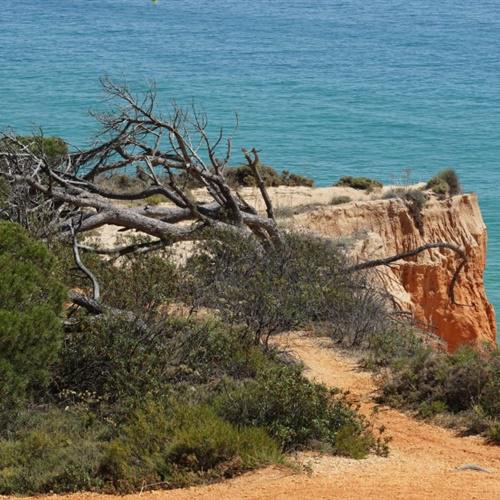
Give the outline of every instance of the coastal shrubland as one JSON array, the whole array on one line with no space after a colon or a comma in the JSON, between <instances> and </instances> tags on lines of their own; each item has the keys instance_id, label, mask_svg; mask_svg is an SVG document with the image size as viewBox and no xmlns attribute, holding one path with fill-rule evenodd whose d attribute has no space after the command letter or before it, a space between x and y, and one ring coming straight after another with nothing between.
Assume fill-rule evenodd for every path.
<instances>
[{"instance_id":1,"label":"coastal shrubland","mask_svg":"<svg viewBox=\"0 0 500 500\"><path fill-rule=\"evenodd\" d=\"M75 272L71 253L58 243L51 244L51 249L29 237L17 224L5 223L6 235L15 235L16 254L13 257L5 243L0 248L1 259L14 259L8 266L13 270L23 265L23 255L43 259L44 281L36 284L54 315L51 321L40 320L50 329L54 345L46 337L37 337L44 344L19 354L14 343L9 352L12 359L20 359L21 354L31 355L30 367L19 364L16 373L31 377L33 360L43 357L43 373L33 373L37 383L29 393L29 401L20 402L13 413L12 407L2 409L2 416L10 420L0 433L0 492L6 494L76 491L82 489L128 492L146 487L176 487L224 478L252 468L286 460L283 454L291 450L314 448L333 453L361 458L371 451L387 453L373 435L369 424L339 391L332 391L305 378L299 365L284 357L268 340L272 334L293 327L303 326L339 313L340 307L349 299L349 287L354 284L339 278L344 265L342 254L333 244L289 235L288 244L269 258L269 272L264 271L264 259L250 242L242 242L226 234L214 237L182 265L166 254L124 255L118 266L111 260L90 254L82 256L87 266L91 265L103 288L101 299L109 308L101 315L90 315L80 308L62 310L63 287L86 289L85 277L81 271ZM24 315L37 306L27 295L17 294L16 305ZM246 296L231 297L237 282L247 275ZM317 265L318 273L311 275L306 269L312 258ZM0 276L2 288L12 284L8 274ZM204 288L211 286L216 299L204 295ZM50 281L52 266L60 281ZM10 330L1 326L3 340ZM337 312L328 311L337 302Z\"/></svg>"},{"instance_id":2,"label":"coastal shrubland","mask_svg":"<svg viewBox=\"0 0 500 500\"><path fill-rule=\"evenodd\" d=\"M368 351L372 367L388 366L404 406L406 395L394 380L427 348L413 337L414 330L389 308L390 298L367 270L402 259L400 254L370 261L352 262L345 244L285 229L279 222L266 187L310 183L287 172L279 175L262 164L258 149L241 149L247 165L230 170L231 140L222 156L215 156L223 135L210 142L206 117L195 108L186 111L174 105L171 115L156 114L154 88L140 99L126 87L104 79L104 90L119 104L100 117L106 140L85 151L53 153L37 137L26 141L13 134L2 137L0 171L7 196L0 213L10 231L19 235L13 251L0 240L0 255L9 269L25 271L17 287L11 287L9 272L0 274L9 314L28 315L41 304L51 315L36 334L28 328L29 349L37 350L31 364L26 363L22 335L11 330L16 321L0 322L2 340L12 338L9 354L0 367L6 374L5 392L19 395L17 405L3 405L0 416L9 424L0 429L0 493L12 494L74 491L81 488L125 492L148 488L167 488L226 478L261 465L285 461L288 451L312 449L359 458L370 452L387 453L387 443L374 435L371 426L346 395L306 379L301 364L277 348L273 338L295 328L326 333L343 346ZM120 236L113 246L105 248L93 237L106 225L118 226ZM266 210L258 210L245 200L239 186L253 185ZM464 252L451 243L439 242L413 249L412 256L429 248L444 247L462 256ZM370 190L381 186L375 181L349 178L344 185ZM24 258L30 251L47 257L37 268L37 258ZM494 417L486 398L479 404ZM450 404L436 399L432 408ZM194 188L202 186L203 196L197 196ZM12 362L19 362L19 370L9 369ZM123 174L135 167L135 175Z\"/></svg>"},{"instance_id":3,"label":"coastal shrubland","mask_svg":"<svg viewBox=\"0 0 500 500\"><path fill-rule=\"evenodd\" d=\"M36 155L42 155L46 157L51 165L56 165L61 159L63 157L68 154L68 145L62 138L54 136L34 135L17 135L16 138L17 143L16 148L20 153L30 152ZM0 151L8 146L5 138L0 141Z\"/></svg>"},{"instance_id":4,"label":"coastal shrubland","mask_svg":"<svg viewBox=\"0 0 500 500\"><path fill-rule=\"evenodd\" d=\"M189 263L190 285L184 299L195 307L207 307L216 311L226 323L243 326L247 335L256 344L268 345L269 338L274 334L292 329L306 327L309 323L326 321L343 326L345 330L356 322L355 317L358 313L361 321L371 323L364 311L376 302L376 298L363 290L363 276L345 272L348 265L341 245L326 239L291 233L283 235L283 244L264 253L254 241L241 239L228 232L210 240L201 253L194 254ZM378 320L379 316L373 316L373 322Z\"/></svg>"},{"instance_id":5,"label":"coastal shrubland","mask_svg":"<svg viewBox=\"0 0 500 500\"><path fill-rule=\"evenodd\" d=\"M300 186L313 187L314 181L307 177L292 173L284 169L281 173L269 166L261 166L261 174L264 184L269 187L288 186ZM240 166L227 168L225 174L229 184L235 187L256 186L256 182L255 177L251 169L247 164Z\"/></svg>"},{"instance_id":6,"label":"coastal shrubland","mask_svg":"<svg viewBox=\"0 0 500 500\"><path fill-rule=\"evenodd\" d=\"M118 192L129 192L138 191L150 185L150 181L140 170L138 175L124 173L108 175L102 175L98 180L99 186ZM286 170L280 172L269 166L261 165L260 168L262 179L266 187L278 187L282 186L293 187L301 186L310 187L314 187L314 181L310 178L292 173ZM225 168L225 177L229 185L236 189L242 187L253 187L257 186L255 178L251 168L247 165L229 166ZM203 187L202 183L183 174L176 175L179 182L189 189L198 189ZM157 204L154 202L168 201L163 197L151 197L147 198L148 203Z\"/></svg>"},{"instance_id":7,"label":"coastal shrubland","mask_svg":"<svg viewBox=\"0 0 500 500\"><path fill-rule=\"evenodd\" d=\"M349 196L336 196L332 197L329 203L331 205L338 205L348 203L352 201L352 197L351 199Z\"/></svg>"}]
</instances>

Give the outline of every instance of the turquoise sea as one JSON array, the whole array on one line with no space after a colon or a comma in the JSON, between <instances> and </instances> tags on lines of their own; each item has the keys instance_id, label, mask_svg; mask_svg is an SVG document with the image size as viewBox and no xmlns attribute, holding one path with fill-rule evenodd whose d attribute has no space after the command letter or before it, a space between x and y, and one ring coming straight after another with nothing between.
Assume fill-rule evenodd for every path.
<instances>
[{"instance_id":1,"label":"turquoise sea","mask_svg":"<svg viewBox=\"0 0 500 500\"><path fill-rule=\"evenodd\" d=\"M389 183L402 177L405 169L410 168L413 181L425 179L443 167L453 166L460 174L466 189L478 192L490 235L487 283L489 297L500 312L500 64L500 2L496 0L467 1L463 0L369 0L159 0L155 5L149 0L0 0L0 128L10 126L25 134L42 125L46 134L61 135L76 146L84 146L97 130L87 110L105 107L97 80L104 74L127 81L139 91L148 79L156 80L162 102L198 102L209 114L212 123L232 128L235 111L241 120L235 143L260 148L264 162L314 177L319 185L327 185L343 174L368 175Z\"/></svg>"}]
</instances>

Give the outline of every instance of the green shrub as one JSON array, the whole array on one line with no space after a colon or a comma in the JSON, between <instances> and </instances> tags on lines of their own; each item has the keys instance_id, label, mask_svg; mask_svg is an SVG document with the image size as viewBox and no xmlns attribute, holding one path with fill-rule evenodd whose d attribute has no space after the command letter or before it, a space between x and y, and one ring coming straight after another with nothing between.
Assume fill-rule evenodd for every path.
<instances>
[{"instance_id":1,"label":"green shrub","mask_svg":"<svg viewBox=\"0 0 500 500\"><path fill-rule=\"evenodd\" d=\"M363 335L365 322L371 328L378 319L378 304L370 309L372 294L360 285L362 274L345 273L346 261L341 248L329 240L294 234L285 234L283 245L264 252L254 242L229 234L221 234L208 241L187 264L187 269L191 276L190 286L186 288L185 300L195 307L207 307L217 310L223 321L233 325L243 325L256 343L263 341L266 345L270 335L318 321L327 321L346 332L355 327L358 335ZM370 319L359 312L369 311Z\"/></svg>"},{"instance_id":2,"label":"green shrub","mask_svg":"<svg viewBox=\"0 0 500 500\"><path fill-rule=\"evenodd\" d=\"M102 487L102 482L98 476L98 471L103 455L102 443L108 431L105 426L95 421L91 414L84 412L54 410L40 411L33 413L26 413L19 418L15 430L7 437L0 440L0 494L10 495L77 491Z\"/></svg>"},{"instance_id":3,"label":"green shrub","mask_svg":"<svg viewBox=\"0 0 500 500\"><path fill-rule=\"evenodd\" d=\"M281 457L277 446L262 429L246 427L236 427L220 419L210 407L201 405L191 406L174 402L162 403L147 401L143 408L134 412L129 422L122 430L120 436L107 445L106 454L101 466L101 472L107 482L111 482L118 491L130 491L147 484L161 484L168 487L183 486L205 480L232 476L236 473L261 465L279 461Z\"/></svg>"},{"instance_id":4,"label":"green shrub","mask_svg":"<svg viewBox=\"0 0 500 500\"><path fill-rule=\"evenodd\" d=\"M330 205L338 205L348 203L352 201L352 198L348 196L334 196L330 201Z\"/></svg>"},{"instance_id":5,"label":"green shrub","mask_svg":"<svg viewBox=\"0 0 500 500\"><path fill-rule=\"evenodd\" d=\"M269 187L286 186L303 186L312 187L315 181L306 177L291 173L285 169L281 174L271 167L267 166L259 166L259 172L265 185ZM257 185L253 172L250 167L246 165L241 166L226 168L224 173L227 181L232 187L248 187Z\"/></svg>"},{"instance_id":6,"label":"green shrub","mask_svg":"<svg viewBox=\"0 0 500 500\"><path fill-rule=\"evenodd\" d=\"M377 329L372 335L366 338L366 342L363 346L366 350L364 357L364 362L365 367L370 368L393 366L397 367L407 362L407 358L416 357L427 349L421 337L417 336L414 329L409 325L393 323L386 328Z\"/></svg>"},{"instance_id":7,"label":"green shrub","mask_svg":"<svg viewBox=\"0 0 500 500\"><path fill-rule=\"evenodd\" d=\"M182 276L173 261L171 253L166 249L158 252L130 254L120 257L118 263L114 260L104 259L97 255L90 252L82 253L81 257L84 263L96 276L101 286L101 299L103 303L111 307L133 312L143 317L157 315L160 309L165 308L174 301L179 294L179 289L182 285ZM64 272L64 280L68 288L88 289L89 285L88 277L82 273L75 273L72 249L56 243L52 245L52 250L58 257ZM126 243L139 245L148 241L143 238L132 238ZM92 240L81 242L94 246Z\"/></svg>"},{"instance_id":8,"label":"green shrub","mask_svg":"<svg viewBox=\"0 0 500 500\"><path fill-rule=\"evenodd\" d=\"M457 174L454 169L447 169L440 172L435 176L429 180L426 186L426 189L431 189L437 194L441 195L445 195L449 194L451 196L458 194L462 192L462 188Z\"/></svg>"},{"instance_id":9,"label":"green shrub","mask_svg":"<svg viewBox=\"0 0 500 500\"><path fill-rule=\"evenodd\" d=\"M182 285L181 281L182 277L172 260L170 254L164 252L159 254L154 253L133 255L124 257L118 267L109 262L97 261L93 267L102 285L102 300L107 304L116 308L134 312L141 315L156 314L159 307L165 307L174 300L179 293L179 289Z\"/></svg>"},{"instance_id":10,"label":"green shrub","mask_svg":"<svg viewBox=\"0 0 500 500\"><path fill-rule=\"evenodd\" d=\"M258 371L271 363L270 355L265 355L262 350L241 337L241 332L214 321L200 321L192 319L180 319L173 317L153 323L148 323L149 330L133 322L118 318L106 316L81 323L79 328L68 333L58 362L55 367L55 381L52 388L65 402L78 401L90 394L94 396L97 403L123 404L126 400L136 400L146 393L159 395L172 392L175 386L214 383L226 377L241 379L255 376Z\"/></svg>"},{"instance_id":11,"label":"green shrub","mask_svg":"<svg viewBox=\"0 0 500 500\"><path fill-rule=\"evenodd\" d=\"M283 449L287 450L310 446L315 442L324 443L333 453L342 454L347 452L346 441L338 441L339 431L343 437L345 429L349 427L349 433L352 438L351 446L356 448L355 457L365 456L373 445L373 440L364 423L354 409L349 406L344 399L335 392L329 390L324 386L310 382L303 376L298 368L288 367L276 367L261 371L255 380L233 388L218 398L214 404L221 416L234 424L264 427L273 437L279 441Z\"/></svg>"},{"instance_id":12,"label":"green shrub","mask_svg":"<svg viewBox=\"0 0 500 500\"><path fill-rule=\"evenodd\" d=\"M420 404L418 410L419 415L424 418L428 418L447 411L448 409L447 405L442 401L436 400L431 402L425 401Z\"/></svg>"},{"instance_id":13,"label":"green shrub","mask_svg":"<svg viewBox=\"0 0 500 500\"><path fill-rule=\"evenodd\" d=\"M425 417L440 413L448 412L463 417L456 420L461 426L465 426L472 432L483 432L500 419L500 404L498 395L500 386L500 357L498 349L488 352L481 353L469 347L464 347L452 354L442 353L423 348L415 355L393 360L390 372L381 378L382 400L391 404L416 410Z\"/></svg>"},{"instance_id":14,"label":"green shrub","mask_svg":"<svg viewBox=\"0 0 500 500\"><path fill-rule=\"evenodd\" d=\"M486 434L489 441L493 444L500 445L500 421L497 421L497 422L490 424Z\"/></svg>"},{"instance_id":15,"label":"green shrub","mask_svg":"<svg viewBox=\"0 0 500 500\"><path fill-rule=\"evenodd\" d=\"M291 173L287 170L283 170L281 176L281 181L282 185L289 186L299 186L314 187L314 180L307 177L296 174Z\"/></svg>"},{"instance_id":16,"label":"green shrub","mask_svg":"<svg viewBox=\"0 0 500 500\"><path fill-rule=\"evenodd\" d=\"M62 331L60 318L65 292L58 278L58 266L56 261L44 245L31 239L19 225L7 222L0 222L0 319L0 402L0 415L13 409L14 404L23 400L35 390L43 388L49 380L51 364L55 361L62 339Z\"/></svg>"},{"instance_id":17,"label":"green shrub","mask_svg":"<svg viewBox=\"0 0 500 500\"><path fill-rule=\"evenodd\" d=\"M321 207L323 205L316 203L311 203L309 204L304 204L293 206L288 206L276 207L274 210L275 217L278 219L282 219L292 217L301 214L310 212Z\"/></svg>"},{"instance_id":18,"label":"green shrub","mask_svg":"<svg viewBox=\"0 0 500 500\"><path fill-rule=\"evenodd\" d=\"M8 197L9 199L10 188L6 180L2 177L0 177L0 220L2 217L2 210L7 207Z\"/></svg>"},{"instance_id":19,"label":"green shrub","mask_svg":"<svg viewBox=\"0 0 500 500\"><path fill-rule=\"evenodd\" d=\"M334 186L343 187L350 187L354 189L361 190L366 190L371 191L382 188L383 184L376 180L365 177L361 177L343 176L337 182Z\"/></svg>"},{"instance_id":20,"label":"green shrub","mask_svg":"<svg viewBox=\"0 0 500 500\"><path fill-rule=\"evenodd\" d=\"M146 198L145 198L144 202L147 204L156 206L162 203L164 203L168 200L162 195L157 194L159 195L152 195Z\"/></svg>"},{"instance_id":21,"label":"green shrub","mask_svg":"<svg viewBox=\"0 0 500 500\"><path fill-rule=\"evenodd\" d=\"M118 174L108 175L102 175L96 178L96 183L99 187L108 191L120 193L132 193L141 191L147 187L149 183L147 179L142 177L139 172L135 174L123 173Z\"/></svg>"}]
</instances>

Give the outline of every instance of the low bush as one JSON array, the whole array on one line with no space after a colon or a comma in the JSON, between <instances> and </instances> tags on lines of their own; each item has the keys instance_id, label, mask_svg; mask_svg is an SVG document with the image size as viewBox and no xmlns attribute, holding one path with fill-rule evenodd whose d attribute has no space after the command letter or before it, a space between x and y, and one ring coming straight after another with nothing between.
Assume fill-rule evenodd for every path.
<instances>
[{"instance_id":1,"label":"low bush","mask_svg":"<svg viewBox=\"0 0 500 500\"><path fill-rule=\"evenodd\" d=\"M141 191L147 187L149 183L148 179L144 179L140 176L127 173L121 173L123 174L105 175L99 176L96 180L97 185L104 190L119 193L129 193Z\"/></svg>"},{"instance_id":2,"label":"low bush","mask_svg":"<svg viewBox=\"0 0 500 500\"><path fill-rule=\"evenodd\" d=\"M128 417L125 423L117 427L95 418L94 414L83 409L31 411L18 421L17 428L7 437L0 440L0 494L71 492L84 490L133 491L141 488L182 486L225 477L263 465L280 462L282 458L277 444L262 428L235 426L219 418L211 408L205 405L189 405L165 398L160 401L147 398Z\"/></svg>"},{"instance_id":3,"label":"low bush","mask_svg":"<svg viewBox=\"0 0 500 500\"><path fill-rule=\"evenodd\" d=\"M492 431L493 435L500 419L500 355L498 349L488 352L479 352L469 347L464 347L451 355L429 349L420 349L417 354L403 358L396 358L391 364L391 369L381 378L382 400L395 406L406 407L416 410L422 416L427 417L446 412L465 417L456 420L470 432Z\"/></svg>"},{"instance_id":4,"label":"low bush","mask_svg":"<svg viewBox=\"0 0 500 500\"><path fill-rule=\"evenodd\" d=\"M146 485L157 485L171 487L182 486L212 479L219 479L258 466L276 462L281 460L279 449L273 440L261 429L255 427L235 426L219 418L210 407L199 405L194 406L173 402L165 403L148 401L140 410L136 410L121 431L121 435L107 445L104 459L101 466L101 473L107 482L112 484L119 492L132 491Z\"/></svg>"},{"instance_id":5,"label":"low bush","mask_svg":"<svg viewBox=\"0 0 500 500\"><path fill-rule=\"evenodd\" d=\"M146 328L141 324L114 317L103 317L97 320L83 322L78 329L68 333L58 362L55 367L53 390L65 403L77 401L92 395L95 404L123 404L128 400L135 401L146 393L159 395L171 392L174 386L178 387L183 384L200 385L217 382L225 377L237 379L252 377L272 361L260 349L242 339L238 330L232 329L216 321L173 318L148 323Z\"/></svg>"},{"instance_id":6,"label":"low bush","mask_svg":"<svg viewBox=\"0 0 500 500\"><path fill-rule=\"evenodd\" d=\"M120 309L134 312L144 317L157 314L160 308L166 308L179 294L179 290L182 286L182 276L168 252L143 254L122 257L119 265L112 265L108 262L93 259L92 266L102 285L102 300L110 306Z\"/></svg>"},{"instance_id":7,"label":"low bush","mask_svg":"<svg viewBox=\"0 0 500 500\"><path fill-rule=\"evenodd\" d=\"M448 195L452 196L458 194L462 192L462 188L457 174L454 169L447 169L440 172L435 176L429 180L426 186L426 189L432 189L436 194L441 195Z\"/></svg>"},{"instance_id":8,"label":"low bush","mask_svg":"<svg viewBox=\"0 0 500 500\"><path fill-rule=\"evenodd\" d=\"M150 181L145 175L139 171L134 174L130 173L117 174L109 176L102 176L96 180L101 188L111 191L123 193L129 193L141 191L149 185ZM280 172L269 166L259 166L259 171L264 183L267 187L290 186L300 186L313 187L314 183L313 179L284 170ZM234 188L243 187L249 187L258 186L252 170L247 164L235 167L226 167L224 171L225 178L230 186ZM187 190L201 188L204 187L200 182L184 173L176 175L176 181ZM160 195L155 195L146 199L147 203L154 205L164 202L167 199Z\"/></svg>"},{"instance_id":9,"label":"low bush","mask_svg":"<svg viewBox=\"0 0 500 500\"><path fill-rule=\"evenodd\" d=\"M263 342L266 346L270 335L316 322L327 322L347 334L358 337L363 335L367 328L372 330L385 312L373 292L362 284L363 276L345 272L347 264L342 248L332 241L296 234L286 234L282 245L265 252L252 241L229 234L219 234L216 238L210 239L188 263L187 268L191 275L190 284L186 289L185 301L196 307L208 307L217 311L223 321L229 324L243 326L256 344Z\"/></svg>"},{"instance_id":10,"label":"low bush","mask_svg":"<svg viewBox=\"0 0 500 500\"><path fill-rule=\"evenodd\" d=\"M329 205L338 205L348 203L352 201L352 198L348 196L334 196L330 201Z\"/></svg>"},{"instance_id":11,"label":"low bush","mask_svg":"<svg viewBox=\"0 0 500 500\"><path fill-rule=\"evenodd\" d=\"M0 440L0 494L9 495L80 491L84 489L90 490L102 487L104 482L99 478L99 467L103 456L103 441L109 433L109 427L97 421L92 414L83 411L51 409L47 411L26 412L18 418L15 428L7 436Z\"/></svg>"},{"instance_id":12,"label":"low bush","mask_svg":"<svg viewBox=\"0 0 500 500\"><path fill-rule=\"evenodd\" d=\"M365 177L361 177L343 176L337 182L334 186L343 187L350 187L354 189L371 191L382 188L383 184L376 180Z\"/></svg>"},{"instance_id":13,"label":"low bush","mask_svg":"<svg viewBox=\"0 0 500 500\"><path fill-rule=\"evenodd\" d=\"M365 423L341 395L321 385L309 382L302 374L300 369L292 367L274 367L260 372L254 381L227 390L214 404L221 416L236 424L251 425L263 427L279 442L284 450L309 447L314 443L320 443L334 453L360 457L365 456L374 444L372 435L367 431ZM339 440L347 428L351 441L348 447L346 439Z\"/></svg>"},{"instance_id":14,"label":"low bush","mask_svg":"<svg viewBox=\"0 0 500 500\"><path fill-rule=\"evenodd\" d=\"M285 169L280 173L273 168L268 166L259 166L259 172L265 185L269 187L286 186L304 186L311 187L315 184L312 179L299 175L291 173ZM225 169L225 176L229 184L234 187L248 187L258 185L250 167L246 165L236 167L230 167Z\"/></svg>"},{"instance_id":15,"label":"low bush","mask_svg":"<svg viewBox=\"0 0 500 500\"><path fill-rule=\"evenodd\" d=\"M30 151L36 155L41 156L45 156L48 162L52 165L56 165L62 157L68 154L68 145L62 138L51 136L46 137L42 136L16 136L16 140L23 146L27 146ZM0 151L4 150L11 152L19 151L21 147L14 143L9 138L5 138L0 141Z\"/></svg>"},{"instance_id":16,"label":"low bush","mask_svg":"<svg viewBox=\"0 0 500 500\"><path fill-rule=\"evenodd\" d=\"M3 211L8 209L7 203L9 198L10 191L10 188L6 180L2 177L0 177L0 220L4 218L2 215Z\"/></svg>"},{"instance_id":17,"label":"low bush","mask_svg":"<svg viewBox=\"0 0 500 500\"><path fill-rule=\"evenodd\" d=\"M489 425L486 436L491 443L494 444L500 445L500 422L496 422Z\"/></svg>"},{"instance_id":18,"label":"low bush","mask_svg":"<svg viewBox=\"0 0 500 500\"><path fill-rule=\"evenodd\" d=\"M364 351L363 365L367 368L376 370L386 367L394 367L398 368L401 364L406 363L407 358L412 358L418 356L427 349L425 340L421 335L417 335L416 331L410 324L402 324L388 321L384 328L379 328L366 338L363 345Z\"/></svg>"},{"instance_id":19,"label":"low bush","mask_svg":"<svg viewBox=\"0 0 500 500\"><path fill-rule=\"evenodd\" d=\"M288 218L305 213L313 211L321 207L323 205L316 203L311 203L309 204L304 204L293 206L288 206L276 207L274 210L275 217L278 219L284 219Z\"/></svg>"},{"instance_id":20,"label":"low bush","mask_svg":"<svg viewBox=\"0 0 500 500\"><path fill-rule=\"evenodd\" d=\"M305 176L300 175L292 173L284 169L281 174L281 179L282 185L289 186L297 186L314 187L314 180Z\"/></svg>"}]
</instances>

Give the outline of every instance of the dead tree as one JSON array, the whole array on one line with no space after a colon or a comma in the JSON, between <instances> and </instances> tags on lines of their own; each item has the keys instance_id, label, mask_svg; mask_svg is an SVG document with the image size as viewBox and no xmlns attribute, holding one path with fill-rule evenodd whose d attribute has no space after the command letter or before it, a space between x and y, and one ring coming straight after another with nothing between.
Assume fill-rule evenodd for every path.
<instances>
[{"instance_id":1,"label":"dead tree","mask_svg":"<svg viewBox=\"0 0 500 500\"><path fill-rule=\"evenodd\" d=\"M109 112L95 115L103 128L95 147L64 154L55 163L41 146L36 147L8 132L0 138L0 176L9 186L8 210L22 223L36 216L43 221L44 235L65 239L73 245L78 260L80 250L116 255L160 249L177 242L201 240L214 233L209 229L229 231L243 237L252 237L264 247L280 245L282 238L275 219L272 202L259 172L260 158L257 150L243 150L243 154L254 176L266 208L266 214L261 214L227 183L225 172L231 158L232 142L221 129L213 141L209 136L207 115L193 106L189 110L173 104L171 113L166 116L156 110L157 95L153 86L142 98L135 95L125 86L104 78L102 82L105 91L115 105ZM110 224L125 230L135 230L150 236L149 240L104 250L77 243L77 235ZM105 189L99 181L102 177L136 170L146 182L137 191ZM86 300L73 294L73 300L96 314L102 309L95 298ZM400 255L369 264L354 266L351 271L386 264L405 257ZM417 253L431 247L444 247L455 251L465 260L463 252L448 243L439 243L416 250ZM148 205L147 198L154 195L162 195L168 203L157 206ZM205 191L204 202L192 196L190 190L192 186L200 187ZM122 202L144 202L134 206Z\"/></svg>"},{"instance_id":2,"label":"dead tree","mask_svg":"<svg viewBox=\"0 0 500 500\"><path fill-rule=\"evenodd\" d=\"M231 138L224 139L222 129L214 142L209 137L207 116L193 107L189 111L175 105L169 117L155 112L156 93L153 88L141 99L133 95L128 88L106 79L103 84L105 91L119 103L111 112L96 115L102 125L102 142L91 149L68 154L53 166L43 151L34 151L30 144L20 141L11 133L2 138L2 175L20 195L10 203L19 203L21 199L33 199L31 210L41 209L44 203L49 204L55 216L47 229L63 236L70 236L72 224L81 233L109 224L139 231L153 237L149 244L155 248L181 241L202 239L206 228L221 229L236 232L242 236L255 235L260 241L277 244L280 237L273 215L261 216L228 185L223 172L231 158ZM135 192L106 191L96 181L100 176L127 171L139 169L147 180L145 188ZM191 185L202 186L210 198L210 202L197 201L188 193ZM147 204L147 197L161 194L170 203L166 206L156 207ZM258 153L253 150L245 153L251 167L258 167ZM116 202L144 200L144 205L133 207ZM262 182L260 186L265 200L270 199ZM219 148L224 150L221 158L218 153Z\"/></svg>"}]
</instances>

